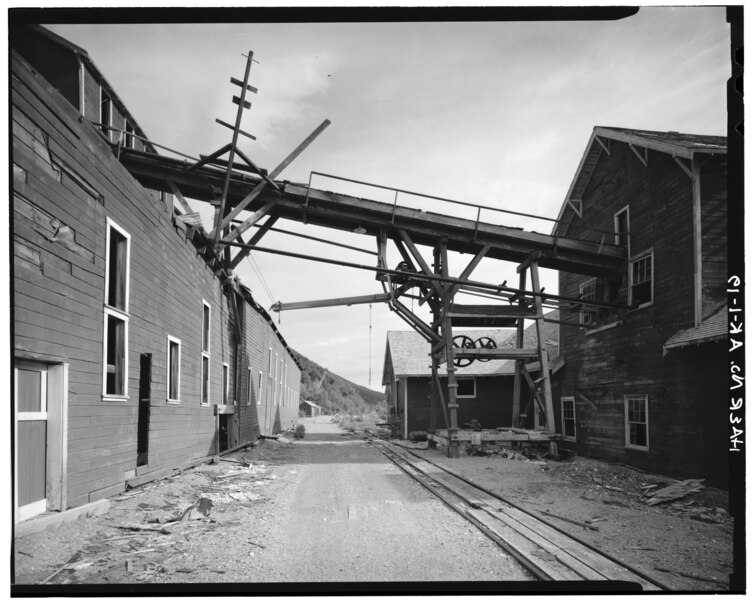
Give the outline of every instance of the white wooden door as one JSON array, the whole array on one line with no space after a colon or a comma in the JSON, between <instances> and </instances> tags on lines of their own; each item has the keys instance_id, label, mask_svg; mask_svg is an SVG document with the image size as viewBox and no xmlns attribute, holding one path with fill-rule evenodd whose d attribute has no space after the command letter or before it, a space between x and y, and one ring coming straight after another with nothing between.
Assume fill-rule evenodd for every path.
<instances>
[{"instance_id":1,"label":"white wooden door","mask_svg":"<svg viewBox=\"0 0 752 600\"><path fill-rule=\"evenodd\" d=\"M15 383L15 430L16 448L15 459L16 502L19 521L44 512L47 508L47 432L48 374L46 364L17 361L14 369Z\"/></svg>"}]
</instances>

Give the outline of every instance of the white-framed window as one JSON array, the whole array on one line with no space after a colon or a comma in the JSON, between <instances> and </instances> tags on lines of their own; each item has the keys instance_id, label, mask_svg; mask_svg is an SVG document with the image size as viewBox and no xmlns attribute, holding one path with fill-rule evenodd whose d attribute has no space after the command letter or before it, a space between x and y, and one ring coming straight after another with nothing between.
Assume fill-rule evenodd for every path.
<instances>
[{"instance_id":1,"label":"white-framed window","mask_svg":"<svg viewBox=\"0 0 752 600\"><path fill-rule=\"evenodd\" d=\"M253 391L252 368L248 366L247 375L248 373L247 382L247 389L246 404L247 406L251 405L252 401Z\"/></svg>"},{"instance_id":2,"label":"white-framed window","mask_svg":"<svg viewBox=\"0 0 752 600\"><path fill-rule=\"evenodd\" d=\"M561 404L562 426L562 435L564 440L576 441L576 428L575 405L574 397L561 397Z\"/></svg>"},{"instance_id":3,"label":"white-framed window","mask_svg":"<svg viewBox=\"0 0 752 600\"><path fill-rule=\"evenodd\" d=\"M625 422L625 446L629 448L648 451L649 447L648 418L648 397L645 393L644 395L625 395L624 400Z\"/></svg>"},{"instance_id":4,"label":"white-framed window","mask_svg":"<svg viewBox=\"0 0 752 600\"><path fill-rule=\"evenodd\" d=\"M615 213L614 218L615 244L626 248L628 257L630 252L630 238L629 207L627 206Z\"/></svg>"},{"instance_id":5,"label":"white-framed window","mask_svg":"<svg viewBox=\"0 0 752 600\"><path fill-rule=\"evenodd\" d=\"M104 325L103 362L103 381L102 386L103 400L126 400L128 395L128 332L130 235L108 217L106 218L105 255Z\"/></svg>"},{"instance_id":6,"label":"white-framed window","mask_svg":"<svg viewBox=\"0 0 752 600\"><path fill-rule=\"evenodd\" d=\"M260 369L258 372L258 392L257 405L261 404L262 391L263 387L263 373Z\"/></svg>"},{"instance_id":7,"label":"white-framed window","mask_svg":"<svg viewBox=\"0 0 752 600\"><path fill-rule=\"evenodd\" d=\"M653 265L653 252L652 249L642 253L630 261L629 280L629 305L639 308L652 305L653 301L654 286Z\"/></svg>"},{"instance_id":8,"label":"white-framed window","mask_svg":"<svg viewBox=\"0 0 752 600\"><path fill-rule=\"evenodd\" d=\"M268 356L268 371L271 376L273 364L272 359L273 352L271 347L269 347L268 350L269 351Z\"/></svg>"},{"instance_id":9,"label":"white-framed window","mask_svg":"<svg viewBox=\"0 0 752 600\"><path fill-rule=\"evenodd\" d=\"M278 393L279 385L280 371L279 354L275 352L275 359L274 370L275 368L274 377L274 382L273 399L272 404L276 406L278 399Z\"/></svg>"},{"instance_id":10,"label":"white-framed window","mask_svg":"<svg viewBox=\"0 0 752 600\"><path fill-rule=\"evenodd\" d=\"M180 401L181 356L181 341L177 338L167 335L167 401L176 403Z\"/></svg>"},{"instance_id":11,"label":"white-framed window","mask_svg":"<svg viewBox=\"0 0 752 600\"><path fill-rule=\"evenodd\" d=\"M202 348L201 359L201 375L200 400L202 405L207 406L210 404L210 348L211 326L211 305L204 300L203 302L202 319L201 350Z\"/></svg>"},{"instance_id":12,"label":"white-framed window","mask_svg":"<svg viewBox=\"0 0 752 600\"><path fill-rule=\"evenodd\" d=\"M222 363L222 404L226 406L229 402L229 363Z\"/></svg>"},{"instance_id":13,"label":"white-framed window","mask_svg":"<svg viewBox=\"0 0 752 600\"><path fill-rule=\"evenodd\" d=\"M476 382L475 378L457 378L456 382L457 384L457 394L456 394L458 398L476 398Z\"/></svg>"}]
</instances>

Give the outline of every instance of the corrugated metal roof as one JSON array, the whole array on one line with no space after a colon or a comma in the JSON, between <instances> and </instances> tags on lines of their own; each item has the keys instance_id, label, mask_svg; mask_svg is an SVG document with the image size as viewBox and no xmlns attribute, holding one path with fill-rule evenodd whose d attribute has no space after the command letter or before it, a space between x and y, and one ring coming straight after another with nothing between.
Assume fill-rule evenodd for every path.
<instances>
[{"instance_id":1,"label":"corrugated metal roof","mask_svg":"<svg viewBox=\"0 0 752 600\"><path fill-rule=\"evenodd\" d=\"M664 343L664 352L673 349L679 348L690 345L695 345L727 338L728 334L728 315L725 304L712 315L696 327L681 330Z\"/></svg>"},{"instance_id":2,"label":"corrugated metal roof","mask_svg":"<svg viewBox=\"0 0 752 600\"><path fill-rule=\"evenodd\" d=\"M388 331L387 336L387 346L382 381L383 386L388 384L393 372L395 376L430 376L431 372L429 355L430 349L429 343L415 331ZM484 376L513 375L515 360L496 360L482 362L477 360L465 367L458 368L456 372L457 376ZM499 348L514 348L516 344L516 329L506 328L504 329L479 329L475 330L455 329L454 335L466 335L474 340L484 336L494 340ZM559 355L559 324L543 322L543 335L551 362ZM523 348L536 348L537 338L534 322L524 330ZM558 320L558 310L544 316L554 320ZM442 375L447 373L443 365L438 372Z\"/></svg>"}]
</instances>

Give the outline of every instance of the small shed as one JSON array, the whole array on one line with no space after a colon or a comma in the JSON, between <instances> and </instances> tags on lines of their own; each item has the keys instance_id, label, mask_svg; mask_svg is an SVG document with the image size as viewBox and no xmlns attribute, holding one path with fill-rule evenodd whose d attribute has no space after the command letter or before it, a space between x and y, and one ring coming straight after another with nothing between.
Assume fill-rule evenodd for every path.
<instances>
[{"instance_id":1,"label":"small shed","mask_svg":"<svg viewBox=\"0 0 752 600\"><path fill-rule=\"evenodd\" d=\"M302 414L308 417L320 416L322 411L320 406L310 401L304 401L299 404L299 409Z\"/></svg>"}]
</instances>

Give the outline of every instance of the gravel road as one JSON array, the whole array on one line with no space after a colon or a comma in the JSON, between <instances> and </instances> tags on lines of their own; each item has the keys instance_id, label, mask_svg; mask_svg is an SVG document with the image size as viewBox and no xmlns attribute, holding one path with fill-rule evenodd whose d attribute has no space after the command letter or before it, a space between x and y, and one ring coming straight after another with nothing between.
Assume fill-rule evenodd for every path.
<instances>
[{"instance_id":1,"label":"gravel road","mask_svg":"<svg viewBox=\"0 0 752 600\"><path fill-rule=\"evenodd\" d=\"M365 592L369 582L432 582L436 586L483 582L487 589L503 589L533 579L515 560L359 437L346 434L326 416L305 420L306 432L304 440L265 440L251 450L230 455L219 464L205 464L166 480L153 482L111 499L112 507L107 515L81 519L14 540L14 583L25 585L59 585L63 596L68 585L95 584L106 594L109 584L258 584L352 583ZM199 498L213 499L210 515L175 523L175 518ZM252 462L250 467L231 461Z\"/></svg>"}]
</instances>

